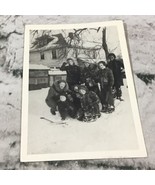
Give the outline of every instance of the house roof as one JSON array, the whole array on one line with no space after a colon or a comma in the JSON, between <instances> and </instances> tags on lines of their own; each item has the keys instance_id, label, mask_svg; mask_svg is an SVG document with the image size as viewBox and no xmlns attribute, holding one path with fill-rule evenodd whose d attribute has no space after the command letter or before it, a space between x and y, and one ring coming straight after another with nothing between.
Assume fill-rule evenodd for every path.
<instances>
[{"instance_id":1,"label":"house roof","mask_svg":"<svg viewBox=\"0 0 155 185\"><path fill-rule=\"evenodd\" d=\"M29 69L38 70L46 70L44 69L48 70L51 69L49 67L39 64L30 64L29 67Z\"/></svg>"},{"instance_id":2,"label":"house roof","mask_svg":"<svg viewBox=\"0 0 155 185\"><path fill-rule=\"evenodd\" d=\"M62 71L58 69L53 69L49 70L48 74L51 75L66 75L66 71Z\"/></svg>"},{"instance_id":3,"label":"house roof","mask_svg":"<svg viewBox=\"0 0 155 185\"><path fill-rule=\"evenodd\" d=\"M63 46L59 44L50 44L49 42L49 44L40 48L34 48L29 51L32 52L40 52L49 50L54 48L57 49L66 47L67 46Z\"/></svg>"}]
</instances>

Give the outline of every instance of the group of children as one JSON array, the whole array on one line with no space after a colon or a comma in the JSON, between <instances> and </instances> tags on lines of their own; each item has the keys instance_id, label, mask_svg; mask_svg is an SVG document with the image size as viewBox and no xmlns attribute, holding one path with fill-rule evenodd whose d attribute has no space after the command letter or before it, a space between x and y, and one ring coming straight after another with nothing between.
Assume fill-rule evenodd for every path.
<instances>
[{"instance_id":1,"label":"group of children","mask_svg":"<svg viewBox=\"0 0 155 185\"><path fill-rule=\"evenodd\" d=\"M62 80L59 80L53 83L49 90L46 100L47 105L50 107L51 114L56 115L56 110L58 110L61 116L62 120L65 120L67 116L71 117L78 120L87 122L95 120L101 116L101 112L110 113L115 110L114 101L114 97L122 101L121 94L122 96L121 89L121 85L123 85L123 81L122 74L123 65L120 61L116 60L116 56L112 53L108 55L109 60L108 64L102 60L97 64L92 64L86 63L85 67L81 69L79 66L77 66L72 58L67 59L67 62L64 62L60 68L61 71L66 71L67 75L66 81ZM115 94L113 93L115 90Z\"/></svg>"}]
</instances>

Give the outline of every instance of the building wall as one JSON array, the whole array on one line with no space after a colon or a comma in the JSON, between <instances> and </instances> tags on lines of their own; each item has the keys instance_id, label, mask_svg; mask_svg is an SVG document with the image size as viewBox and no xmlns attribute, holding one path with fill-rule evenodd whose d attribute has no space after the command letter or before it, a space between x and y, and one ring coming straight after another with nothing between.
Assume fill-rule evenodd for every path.
<instances>
[{"instance_id":1,"label":"building wall","mask_svg":"<svg viewBox=\"0 0 155 185\"><path fill-rule=\"evenodd\" d=\"M52 59L52 54L51 50L47 50L49 51L39 52L40 51L34 52L30 52L30 63L33 64L40 64L50 67L59 67L61 65L62 61L58 59ZM44 59L41 59L41 53L44 53Z\"/></svg>"},{"instance_id":2,"label":"building wall","mask_svg":"<svg viewBox=\"0 0 155 185\"><path fill-rule=\"evenodd\" d=\"M29 90L32 90L44 88L49 86L49 79L48 70L31 70L30 68L29 73Z\"/></svg>"},{"instance_id":3,"label":"building wall","mask_svg":"<svg viewBox=\"0 0 155 185\"><path fill-rule=\"evenodd\" d=\"M50 75L49 78L49 86L52 86L55 81L60 80L66 80L66 75Z\"/></svg>"}]
</instances>

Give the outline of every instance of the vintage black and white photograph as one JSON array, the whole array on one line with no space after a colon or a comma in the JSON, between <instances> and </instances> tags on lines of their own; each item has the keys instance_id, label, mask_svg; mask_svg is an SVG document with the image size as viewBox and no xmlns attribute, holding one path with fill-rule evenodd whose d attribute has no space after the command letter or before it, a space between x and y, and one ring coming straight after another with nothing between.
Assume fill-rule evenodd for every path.
<instances>
[{"instance_id":1,"label":"vintage black and white photograph","mask_svg":"<svg viewBox=\"0 0 155 185\"><path fill-rule=\"evenodd\" d=\"M111 158L146 157L146 152L139 114L128 51L124 30L123 21L112 21L108 22L83 24L59 25L26 25L25 34L24 55L23 91L22 114L21 161L36 161L61 160Z\"/></svg>"}]
</instances>

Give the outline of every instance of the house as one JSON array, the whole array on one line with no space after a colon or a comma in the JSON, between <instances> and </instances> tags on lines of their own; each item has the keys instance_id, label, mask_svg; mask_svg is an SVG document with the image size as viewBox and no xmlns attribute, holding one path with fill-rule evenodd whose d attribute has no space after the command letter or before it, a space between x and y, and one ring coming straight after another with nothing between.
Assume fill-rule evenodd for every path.
<instances>
[{"instance_id":1,"label":"house","mask_svg":"<svg viewBox=\"0 0 155 185\"><path fill-rule=\"evenodd\" d=\"M77 59L79 55L85 55L89 58L93 60L96 59L99 52L98 51L102 48L98 46L97 47L94 43L88 42L89 41L83 43L83 45L67 43L62 34L60 33L61 34L51 35L53 36L46 35L36 38L35 42L32 43L32 47L30 51L30 64L39 64L47 66L47 67L55 69L59 69L61 65L67 58L72 57Z\"/></svg>"}]
</instances>

